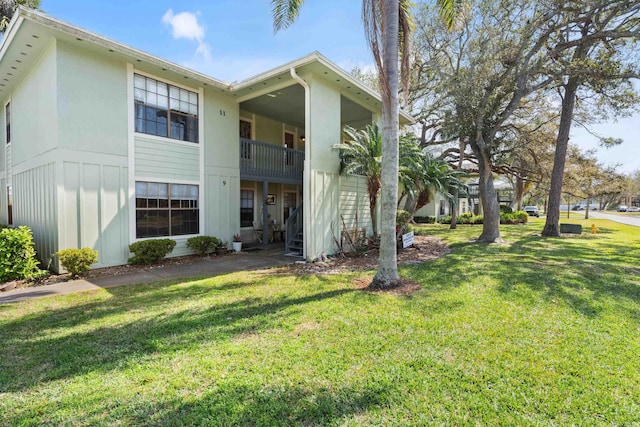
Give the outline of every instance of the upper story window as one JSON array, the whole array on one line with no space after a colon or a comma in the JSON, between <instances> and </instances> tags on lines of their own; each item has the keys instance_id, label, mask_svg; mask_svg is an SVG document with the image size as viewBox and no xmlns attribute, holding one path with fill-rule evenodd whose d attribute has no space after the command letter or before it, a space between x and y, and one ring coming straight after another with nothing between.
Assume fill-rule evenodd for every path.
<instances>
[{"instance_id":1,"label":"upper story window","mask_svg":"<svg viewBox=\"0 0 640 427\"><path fill-rule=\"evenodd\" d=\"M135 129L136 132L165 137L178 140L198 143L198 94L142 75L134 74Z\"/></svg>"},{"instance_id":2,"label":"upper story window","mask_svg":"<svg viewBox=\"0 0 640 427\"><path fill-rule=\"evenodd\" d=\"M6 133L6 142L8 145L11 141L11 129L10 125L11 121L11 110L10 103L7 103L5 107L5 113Z\"/></svg>"}]
</instances>

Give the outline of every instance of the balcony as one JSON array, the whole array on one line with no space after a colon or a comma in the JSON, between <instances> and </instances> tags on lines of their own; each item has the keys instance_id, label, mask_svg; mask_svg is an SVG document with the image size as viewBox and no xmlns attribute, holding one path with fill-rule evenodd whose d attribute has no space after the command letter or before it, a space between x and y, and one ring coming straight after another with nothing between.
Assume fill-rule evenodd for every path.
<instances>
[{"instance_id":1,"label":"balcony","mask_svg":"<svg viewBox=\"0 0 640 427\"><path fill-rule=\"evenodd\" d=\"M303 179L304 155L304 151L296 150L285 147L281 147L271 144L252 140L244 138L240 138L240 178L248 180L266 181L276 183L301 184Z\"/></svg>"}]
</instances>

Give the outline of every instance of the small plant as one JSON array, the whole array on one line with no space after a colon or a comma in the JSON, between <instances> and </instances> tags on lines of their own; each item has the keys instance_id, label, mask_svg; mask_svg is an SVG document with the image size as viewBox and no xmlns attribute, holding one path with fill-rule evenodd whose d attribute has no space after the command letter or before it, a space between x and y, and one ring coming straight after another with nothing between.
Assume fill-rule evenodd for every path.
<instances>
[{"instance_id":1,"label":"small plant","mask_svg":"<svg viewBox=\"0 0 640 427\"><path fill-rule=\"evenodd\" d=\"M75 277L82 274L90 269L91 265L98 261L98 251L92 249L87 247L80 249L66 249L56 252L62 266L70 273L71 277Z\"/></svg>"},{"instance_id":2,"label":"small plant","mask_svg":"<svg viewBox=\"0 0 640 427\"><path fill-rule=\"evenodd\" d=\"M146 265L154 263L163 258L170 253L171 253L176 244L175 240L169 239L158 239L154 240L146 240L133 243L134 244L129 245L129 250L135 255L127 261L131 264L142 265Z\"/></svg>"},{"instance_id":3,"label":"small plant","mask_svg":"<svg viewBox=\"0 0 640 427\"><path fill-rule=\"evenodd\" d=\"M407 226L411 218L411 214L404 210L398 210L396 216L396 232L397 236L399 236L406 233L408 228Z\"/></svg>"},{"instance_id":4,"label":"small plant","mask_svg":"<svg viewBox=\"0 0 640 427\"><path fill-rule=\"evenodd\" d=\"M434 216L414 216L414 219L415 223L419 223L434 224L436 221L436 217Z\"/></svg>"},{"instance_id":5,"label":"small plant","mask_svg":"<svg viewBox=\"0 0 640 427\"><path fill-rule=\"evenodd\" d=\"M220 242L218 238L211 236L198 236L187 239L187 247L192 250L202 255L205 255L213 251L214 249Z\"/></svg>"},{"instance_id":6,"label":"small plant","mask_svg":"<svg viewBox=\"0 0 640 427\"><path fill-rule=\"evenodd\" d=\"M242 238L240 233L235 233L237 234L234 234L233 238L233 242L242 242Z\"/></svg>"}]
</instances>

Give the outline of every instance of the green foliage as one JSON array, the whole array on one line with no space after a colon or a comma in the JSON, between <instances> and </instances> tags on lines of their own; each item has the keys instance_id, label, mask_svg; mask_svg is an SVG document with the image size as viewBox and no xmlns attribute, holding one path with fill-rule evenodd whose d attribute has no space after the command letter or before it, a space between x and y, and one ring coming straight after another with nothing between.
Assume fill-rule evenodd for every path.
<instances>
[{"instance_id":1,"label":"green foliage","mask_svg":"<svg viewBox=\"0 0 640 427\"><path fill-rule=\"evenodd\" d=\"M436 222L436 217L434 216L414 216L413 219L416 223L420 223L433 224Z\"/></svg>"},{"instance_id":2,"label":"green foliage","mask_svg":"<svg viewBox=\"0 0 640 427\"><path fill-rule=\"evenodd\" d=\"M371 426L414 425L488 425L601 425L634 426L638 424L640 334L638 330L638 255L640 228L599 220L571 220L588 228L594 221L602 233L547 240L538 236L543 220L534 219L524 226L503 226L503 236L510 245L478 245L468 243L478 235L476 227L420 226L424 234L447 242L451 251L443 257L400 267L401 276L417 282L422 289L407 295L354 291L353 281L370 280L371 272L353 271L330 274L302 273L296 268L278 270L278 274L244 271L196 280L170 280L3 305L0 311L0 340L8 349L0 359L2 393L0 426L55 425L109 425L278 426L282 425ZM198 389L197 399L184 391Z\"/></svg>"},{"instance_id":3,"label":"green foliage","mask_svg":"<svg viewBox=\"0 0 640 427\"><path fill-rule=\"evenodd\" d=\"M518 211L511 213L501 213L500 218L500 224L520 224L527 223L529 216L526 212L522 211Z\"/></svg>"},{"instance_id":4,"label":"green foliage","mask_svg":"<svg viewBox=\"0 0 640 427\"><path fill-rule=\"evenodd\" d=\"M439 223L442 224L451 224L452 218L451 214L446 216L444 216L439 219ZM457 222L458 223L460 223L459 219Z\"/></svg>"},{"instance_id":5,"label":"green foliage","mask_svg":"<svg viewBox=\"0 0 640 427\"><path fill-rule=\"evenodd\" d=\"M202 255L205 255L211 252L216 247L220 244L220 240L218 238L211 236L198 236L187 239L187 247L192 250Z\"/></svg>"},{"instance_id":6,"label":"green foliage","mask_svg":"<svg viewBox=\"0 0 640 427\"><path fill-rule=\"evenodd\" d=\"M513 211L513 210L510 206L501 204L500 203L499 208L501 213L512 213Z\"/></svg>"},{"instance_id":7,"label":"green foliage","mask_svg":"<svg viewBox=\"0 0 640 427\"><path fill-rule=\"evenodd\" d=\"M152 264L163 258L170 253L171 253L176 244L175 240L169 239L156 239L152 240L145 240L133 243L129 247L130 252L136 254L127 261L131 264L142 265Z\"/></svg>"},{"instance_id":8,"label":"green foliage","mask_svg":"<svg viewBox=\"0 0 640 427\"><path fill-rule=\"evenodd\" d=\"M37 277L40 270L38 269L39 261L36 260L36 254L33 242L32 233L28 227L23 226L16 228L5 228L0 231L0 282L19 279L25 279L30 280Z\"/></svg>"},{"instance_id":9,"label":"green foliage","mask_svg":"<svg viewBox=\"0 0 640 427\"><path fill-rule=\"evenodd\" d=\"M10 21L14 14L18 6L24 6L29 8L34 9L38 8L40 0L5 0L0 3L0 32L4 33L8 26Z\"/></svg>"},{"instance_id":10,"label":"green foliage","mask_svg":"<svg viewBox=\"0 0 640 427\"><path fill-rule=\"evenodd\" d=\"M80 249L73 248L61 250L56 253L62 266L74 277L83 273L89 270L92 264L96 263L98 260L98 251L92 249L87 247Z\"/></svg>"},{"instance_id":11,"label":"green foliage","mask_svg":"<svg viewBox=\"0 0 640 427\"><path fill-rule=\"evenodd\" d=\"M411 214L404 210L398 210L396 214L396 234L405 234L408 230L408 224L411 219Z\"/></svg>"}]
</instances>

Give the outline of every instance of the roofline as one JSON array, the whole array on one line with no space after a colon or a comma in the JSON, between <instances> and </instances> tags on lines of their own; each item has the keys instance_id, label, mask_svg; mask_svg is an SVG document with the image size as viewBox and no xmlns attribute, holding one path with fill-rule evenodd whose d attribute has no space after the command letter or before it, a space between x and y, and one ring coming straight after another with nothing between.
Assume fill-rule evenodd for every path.
<instances>
[{"instance_id":1,"label":"roofline","mask_svg":"<svg viewBox=\"0 0 640 427\"><path fill-rule=\"evenodd\" d=\"M354 86L365 92L370 96L382 101L381 95L376 91L331 61L319 52L315 51L310 54L247 79L236 83L231 83L231 90L235 92L254 85L264 80L267 80L283 73L289 74L291 68L297 68L317 62L327 68L339 75L345 80ZM415 118L410 114L400 108L400 113L404 118L412 123L416 122Z\"/></svg>"},{"instance_id":2,"label":"roofline","mask_svg":"<svg viewBox=\"0 0 640 427\"><path fill-rule=\"evenodd\" d=\"M220 89L230 91L230 84L182 66L113 40L57 19L38 11L19 6L14 16L24 17L32 21L74 37L87 40L98 45L122 54L133 57L140 60L192 78ZM4 39L2 48L4 48Z\"/></svg>"},{"instance_id":3,"label":"roofline","mask_svg":"<svg viewBox=\"0 0 640 427\"><path fill-rule=\"evenodd\" d=\"M195 80L232 93L283 73L288 73L291 68L297 68L317 62L339 75L344 79L369 95L381 101L381 95L377 92L328 59L317 51L242 81L231 83L216 79L202 73L190 69L105 37L57 19L39 11L19 6L10 23L0 45L0 60L1 60L11 40L20 27L24 18L74 37L87 40L98 45L114 51L192 78ZM400 115L410 122L415 124L416 120L407 112L400 108Z\"/></svg>"}]
</instances>

